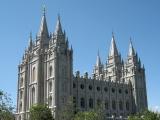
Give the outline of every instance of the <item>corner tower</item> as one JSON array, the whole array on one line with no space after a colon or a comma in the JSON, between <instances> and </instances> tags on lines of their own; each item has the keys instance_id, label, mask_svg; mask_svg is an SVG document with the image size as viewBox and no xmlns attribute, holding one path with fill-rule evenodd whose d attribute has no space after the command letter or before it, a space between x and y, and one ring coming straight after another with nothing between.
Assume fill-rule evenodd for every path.
<instances>
[{"instance_id":1,"label":"corner tower","mask_svg":"<svg viewBox=\"0 0 160 120\"><path fill-rule=\"evenodd\" d=\"M138 56L133 47L131 40L130 39L129 50L127 60L125 64L125 77L124 77L126 82L131 82L132 86L133 104L132 102L133 106L133 112L135 113L140 112L148 108L147 99L146 85L145 70L144 65L142 68L140 58L138 60Z\"/></svg>"}]
</instances>

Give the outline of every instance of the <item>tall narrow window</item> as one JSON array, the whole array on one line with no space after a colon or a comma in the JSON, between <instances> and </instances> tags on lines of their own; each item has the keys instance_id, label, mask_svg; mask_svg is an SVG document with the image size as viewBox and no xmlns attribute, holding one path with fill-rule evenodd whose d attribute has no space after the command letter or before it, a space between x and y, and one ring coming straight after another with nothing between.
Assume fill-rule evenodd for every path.
<instances>
[{"instance_id":1,"label":"tall narrow window","mask_svg":"<svg viewBox=\"0 0 160 120\"><path fill-rule=\"evenodd\" d=\"M20 87L24 86L23 85L23 76L20 81Z\"/></svg>"},{"instance_id":2,"label":"tall narrow window","mask_svg":"<svg viewBox=\"0 0 160 120\"><path fill-rule=\"evenodd\" d=\"M97 106L100 106L102 102L100 99L97 99Z\"/></svg>"},{"instance_id":3,"label":"tall narrow window","mask_svg":"<svg viewBox=\"0 0 160 120\"><path fill-rule=\"evenodd\" d=\"M129 111L129 101L127 101L126 104L126 110Z\"/></svg>"},{"instance_id":4,"label":"tall narrow window","mask_svg":"<svg viewBox=\"0 0 160 120\"><path fill-rule=\"evenodd\" d=\"M84 108L85 108L85 99L83 98L81 98L81 107Z\"/></svg>"},{"instance_id":5,"label":"tall narrow window","mask_svg":"<svg viewBox=\"0 0 160 120\"><path fill-rule=\"evenodd\" d=\"M52 75L52 70L53 72L52 67L51 65L49 68L49 77L53 76Z\"/></svg>"},{"instance_id":6,"label":"tall narrow window","mask_svg":"<svg viewBox=\"0 0 160 120\"><path fill-rule=\"evenodd\" d=\"M36 81L35 80L35 66L32 71L32 82Z\"/></svg>"},{"instance_id":7,"label":"tall narrow window","mask_svg":"<svg viewBox=\"0 0 160 120\"><path fill-rule=\"evenodd\" d=\"M109 104L107 99L105 102L105 109L108 110L109 108Z\"/></svg>"},{"instance_id":8,"label":"tall narrow window","mask_svg":"<svg viewBox=\"0 0 160 120\"><path fill-rule=\"evenodd\" d=\"M49 99L49 106L52 106L52 96L50 96Z\"/></svg>"},{"instance_id":9,"label":"tall narrow window","mask_svg":"<svg viewBox=\"0 0 160 120\"><path fill-rule=\"evenodd\" d=\"M93 99L91 97L89 100L89 107L92 108L93 108Z\"/></svg>"},{"instance_id":10,"label":"tall narrow window","mask_svg":"<svg viewBox=\"0 0 160 120\"><path fill-rule=\"evenodd\" d=\"M22 99L23 95L23 91L20 91L20 99Z\"/></svg>"},{"instance_id":11,"label":"tall narrow window","mask_svg":"<svg viewBox=\"0 0 160 120\"><path fill-rule=\"evenodd\" d=\"M116 110L116 104L115 100L112 100L112 109L115 110Z\"/></svg>"},{"instance_id":12,"label":"tall narrow window","mask_svg":"<svg viewBox=\"0 0 160 120\"><path fill-rule=\"evenodd\" d=\"M119 101L119 109L122 110L123 110L123 102L121 101Z\"/></svg>"},{"instance_id":13,"label":"tall narrow window","mask_svg":"<svg viewBox=\"0 0 160 120\"><path fill-rule=\"evenodd\" d=\"M20 104L19 109L21 113L22 111L22 102L20 102Z\"/></svg>"},{"instance_id":14,"label":"tall narrow window","mask_svg":"<svg viewBox=\"0 0 160 120\"><path fill-rule=\"evenodd\" d=\"M49 84L49 92L52 92L52 81L50 81Z\"/></svg>"},{"instance_id":15,"label":"tall narrow window","mask_svg":"<svg viewBox=\"0 0 160 120\"><path fill-rule=\"evenodd\" d=\"M32 91L32 104L36 103L35 102L35 88L33 86Z\"/></svg>"}]
</instances>

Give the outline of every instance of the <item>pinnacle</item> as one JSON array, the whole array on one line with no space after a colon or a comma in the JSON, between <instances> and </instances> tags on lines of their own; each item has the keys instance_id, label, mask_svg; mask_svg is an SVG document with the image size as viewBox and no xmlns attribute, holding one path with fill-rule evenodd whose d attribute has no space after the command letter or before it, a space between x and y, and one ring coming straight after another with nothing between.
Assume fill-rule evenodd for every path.
<instances>
[{"instance_id":1,"label":"pinnacle","mask_svg":"<svg viewBox=\"0 0 160 120\"><path fill-rule=\"evenodd\" d=\"M116 46L114 34L112 32L112 38L110 47L109 56L114 56L118 55L118 53L117 46Z\"/></svg>"}]
</instances>

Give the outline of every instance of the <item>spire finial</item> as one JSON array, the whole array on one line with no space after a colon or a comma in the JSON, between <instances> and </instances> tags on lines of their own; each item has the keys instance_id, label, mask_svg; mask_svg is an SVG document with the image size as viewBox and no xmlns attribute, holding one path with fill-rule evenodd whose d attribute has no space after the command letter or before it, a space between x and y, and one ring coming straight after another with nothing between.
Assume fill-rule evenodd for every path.
<instances>
[{"instance_id":1,"label":"spire finial","mask_svg":"<svg viewBox=\"0 0 160 120\"><path fill-rule=\"evenodd\" d=\"M101 61L99 53L99 48L98 50L97 57L96 66L100 66L101 65Z\"/></svg>"},{"instance_id":2,"label":"spire finial","mask_svg":"<svg viewBox=\"0 0 160 120\"><path fill-rule=\"evenodd\" d=\"M46 12L46 7L47 6L43 5L43 16L45 16Z\"/></svg>"}]
</instances>

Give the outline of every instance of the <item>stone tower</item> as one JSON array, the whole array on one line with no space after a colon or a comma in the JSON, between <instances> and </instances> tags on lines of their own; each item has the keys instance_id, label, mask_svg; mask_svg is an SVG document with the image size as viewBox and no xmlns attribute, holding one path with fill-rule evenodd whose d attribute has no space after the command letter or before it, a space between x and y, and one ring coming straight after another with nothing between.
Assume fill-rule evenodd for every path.
<instances>
[{"instance_id":1,"label":"stone tower","mask_svg":"<svg viewBox=\"0 0 160 120\"><path fill-rule=\"evenodd\" d=\"M147 101L146 83L145 73L145 70L144 65L142 68L140 58L138 58L138 56L133 47L131 40L130 39L129 50L127 60L124 67L125 69L124 73L125 71L124 77L125 81L130 82L131 82L132 86L133 104L132 102L133 106L133 112L141 112L143 110L148 108Z\"/></svg>"}]
</instances>

